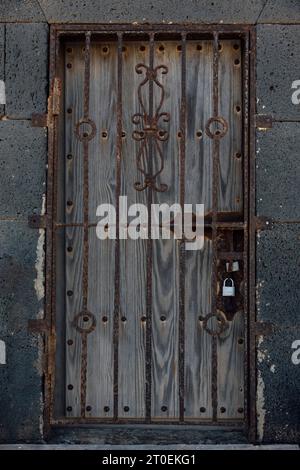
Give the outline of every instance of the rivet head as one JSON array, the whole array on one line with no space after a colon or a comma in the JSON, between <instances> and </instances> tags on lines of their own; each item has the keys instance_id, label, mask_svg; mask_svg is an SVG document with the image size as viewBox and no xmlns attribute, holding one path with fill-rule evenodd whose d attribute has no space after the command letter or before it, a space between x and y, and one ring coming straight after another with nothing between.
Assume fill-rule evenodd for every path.
<instances>
[{"instance_id":1,"label":"rivet head","mask_svg":"<svg viewBox=\"0 0 300 470\"><path fill-rule=\"evenodd\" d=\"M109 412L110 410L109 406L104 406L104 410L105 412Z\"/></svg>"}]
</instances>

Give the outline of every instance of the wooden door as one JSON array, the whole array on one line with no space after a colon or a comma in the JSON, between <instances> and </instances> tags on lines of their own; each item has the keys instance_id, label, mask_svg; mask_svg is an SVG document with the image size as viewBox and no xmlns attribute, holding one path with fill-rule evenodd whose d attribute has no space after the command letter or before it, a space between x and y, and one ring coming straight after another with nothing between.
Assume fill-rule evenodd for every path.
<instances>
[{"instance_id":1,"label":"wooden door","mask_svg":"<svg viewBox=\"0 0 300 470\"><path fill-rule=\"evenodd\" d=\"M244 113L242 44L239 39L215 38L183 38L151 37L140 40L130 38L101 40L88 34L85 41L68 41L64 48L64 142L60 155L62 207L57 232L57 255L60 272L57 276L57 296L59 300L60 326L64 331L57 367L63 370L64 417L72 419L121 422L176 422L219 423L244 422L245 344L246 315L244 298L246 281L244 199L243 117ZM103 203L113 204L118 209L118 196L127 196L128 206L140 202L148 207L152 203L205 204L205 238L203 250L186 251L184 239L99 240L96 235L96 208ZM224 301L222 290L224 278L233 278L236 296Z\"/></svg>"}]
</instances>

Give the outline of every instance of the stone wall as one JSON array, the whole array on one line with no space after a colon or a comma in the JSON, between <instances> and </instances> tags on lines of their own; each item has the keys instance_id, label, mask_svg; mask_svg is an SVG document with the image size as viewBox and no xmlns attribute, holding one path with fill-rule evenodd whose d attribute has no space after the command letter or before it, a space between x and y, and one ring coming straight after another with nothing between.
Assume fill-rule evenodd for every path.
<instances>
[{"instance_id":1,"label":"stone wall","mask_svg":"<svg viewBox=\"0 0 300 470\"><path fill-rule=\"evenodd\" d=\"M27 320L43 316L43 290L44 230L32 230L27 225L28 214L44 212L47 153L47 129L32 127L30 121L32 113L45 113L48 93L48 63L49 23L190 22L257 25L257 114L273 114L275 121L270 131L257 131L256 154L256 181L257 215L270 217L275 221L271 229L259 233L257 240L257 318L262 321L272 321L277 326L273 335L258 339L257 430L258 440L265 442L299 442L300 402L300 354L295 349L300 342L299 307L300 303L299 270L300 258L300 203L299 199L300 175L299 151L300 145L300 104L292 103L293 82L300 79L300 2L296 0L213 0L160 0L154 1L78 0L0 0L0 78L5 84L6 105L4 103L3 82L0 89L0 185L1 189L0 210L0 343L1 349L0 380L1 385L0 438L3 442L29 441L36 442L43 440L43 412L42 338L27 334Z\"/></svg>"}]
</instances>

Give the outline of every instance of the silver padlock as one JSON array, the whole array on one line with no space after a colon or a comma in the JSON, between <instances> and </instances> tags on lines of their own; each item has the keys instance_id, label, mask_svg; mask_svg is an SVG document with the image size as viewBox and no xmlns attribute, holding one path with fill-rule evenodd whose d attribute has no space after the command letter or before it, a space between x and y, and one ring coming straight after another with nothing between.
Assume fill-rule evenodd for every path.
<instances>
[{"instance_id":1,"label":"silver padlock","mask_svg":"<svg viewBox=\"0 0 300 470\"><path fill-rule=\"evenodd\" d=\"M222 295L225 297L231 297L235 296L235 287L234 282L232 278L226 278L223 283Z\"/></svg>"}]
</instances>

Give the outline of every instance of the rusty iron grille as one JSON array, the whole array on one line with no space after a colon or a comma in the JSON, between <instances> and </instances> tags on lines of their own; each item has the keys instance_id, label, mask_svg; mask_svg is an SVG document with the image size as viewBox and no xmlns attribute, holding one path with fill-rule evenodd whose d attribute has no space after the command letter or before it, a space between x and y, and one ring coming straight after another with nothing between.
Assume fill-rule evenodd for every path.
<instances>
[{"instance_id":1,"label":"rusty iron grille","mask_svg":"<svg viewBox=\"0 0 300 470\"><path fill-rule=\"evenodd\" d=\"M248 309L249 279L248 247L249 243L249 164L250 68L249 46L253 41L253 34L249 27L161 25L154 26L102 25L54 25L51 29L50 75L52 84L50 102L56 99L55 88L61 82L65 91L68 69L72 69L72 59L66 61L67 52L71 57L76 43L83 53L81 91L83 104L72 122L72 135L82 156L82 162L78 194L82 201L80 218L65 217L65 209L70 212L75 206L66 189L68 182L63 176L65 161L74 161L74 154L66 153L64 142L67 138L65 116L75 114L74 109L69 108L63 90L60 110L48 116L49 146L47 207L47 319L50 325L47 346L48 365L46 395L48 424L103 423L181 423L251 428L254 424L254 384L253 360L254 348L251 327L254 321L254 312ZM177 242L178 252L178 312L176 392L176 416L164 417L169 408L162 403L160 412L153 416L155 378L153 359L154 329L153 304L153 259L156 248L151 239L151 218L149 209L148 238L145 243L145 311L140 313L144 331L144 403L140 405L144 412L132 418L126 418L129 408L120 397L120 339L127 314L123 310L121 253L123 245L119 235L119 197L124 189L123 182L125 137L134 141L134 168L130 191L139 193L148 206L157 201L160 193L167 194L176 184L169 179L165 154L172 137L169 126L177 120L178 164L178 201L183 207L189 189L187 182L187 169L189 124L188 109L191 99L187 76L191 72L188 49L191 41L210 41L212 49L211 64L211 111L197 136L200 140L205 135L211 147L211 208L205 217L205 234L211 245L211 301L209 311L198 313L201 328L210 339L209 400L211 404L211 414L206 416L205 406L200 407L198 416L186 417L186 391L189 386L186 370L187 324L189 320L186 297L187 255L184 235ZM113 292L113 314L92 310L89 304L89 289L95 288L89 264L94 248L90 246L90 229L95 230L96 222L90 218L91 176L91 154L100 136L104 142L111 129L99 129L92 110L91 84L96 72L91 66L93 44L98 44L106 61L109 47L115 50L115 76L110 78L115 85L114 112L116 116L111 158L114 162L114 197L116 212L116 236L111 253L114 273ZM241 119L241 148L234 157L242 163L242 189L240 211L223 212L219 209L222 142L231 130L230 118L220 111L220 55L225 40L238 40L240 57L235 64L241 71L241 101L235 108ZM224 410L218 390L220 373L220 343L239 308L243 311L243 333L238 343L244 345L243 388L244 403L238 409L241 418L223 418ZM89 401L92 395L87 389L87 381L92 379L88 372L89 342L100 323L106 325L112 320L110 377L112 401L103 408L102 416L95 415ZM75 248L71 246L60 247L60 239L70 232L82 234L78 245L81 255L80 281L76 288L81 292L69 326L75 333L71 339L66 332L64 312L68 303L75 295L75 287L66 286L62 279L66 255L61 253L66 249L70 254ZM142 51L147 53L143 62L135 62L134 69L138 85L135 90L135 107L130 112L130 125L126 134L124 130L125 100L123 83L126 73L124 62L127 44L138 44ZM176 42L177 51L180 55L178 77L179 89L173 99L179 99L178 116L173 115L166 97L166 85L172 72L167 65L155 57L155 49L167 41ZM238 305L234 311L224 311L221 293L225 265L230 271L235 261L242 267L235 279L240 286L236 300ZM68 402L68 393L74 391L74 384L68 382L66 368L68 350L78 344L78 380L80 393L71 406ZM66 297L60 292L66 289ZM167 319L161 314L161 322Z\"/></svg>"}]
</instances>

